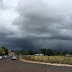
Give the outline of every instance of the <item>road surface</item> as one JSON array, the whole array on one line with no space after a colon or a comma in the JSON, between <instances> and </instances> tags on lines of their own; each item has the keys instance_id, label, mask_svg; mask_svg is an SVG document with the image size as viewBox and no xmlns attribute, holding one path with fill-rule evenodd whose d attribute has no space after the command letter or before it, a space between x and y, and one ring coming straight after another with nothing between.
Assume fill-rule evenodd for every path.
<instances>
[{"instance_id":1,"label":"road surface","mask_svg":"<svg viewBox=\"0 0 72 72\"><path fill-rule=\"evenodd\" d=\"M21 62L19 59L15 61L13 60L10 59L12 58L10 58L6 59L0 60L0 72L72 72L72 67L60 67L47 65L34 64L30 63Z\"/></svg>"}]
</instances>

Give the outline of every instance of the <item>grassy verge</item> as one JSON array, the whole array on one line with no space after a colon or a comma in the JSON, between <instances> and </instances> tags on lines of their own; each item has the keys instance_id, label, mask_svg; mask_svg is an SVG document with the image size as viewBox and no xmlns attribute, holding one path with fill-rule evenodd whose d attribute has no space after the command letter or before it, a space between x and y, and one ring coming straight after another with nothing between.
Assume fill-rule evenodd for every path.
<instances>
[{"instance_id":1,"label":"grassy verge","mask_svg":"<svg viewBox=\"0 0 72 72\"><path fill-rule=\"evenodd\" d=\"M29 55L31 56L27 55L22 55L22 58L26 60L37 61L49 63L53 63L64 64L68 64L72 65L72 57L68 57L60 56L37 56Z\"/></svg>"}]
</instances>

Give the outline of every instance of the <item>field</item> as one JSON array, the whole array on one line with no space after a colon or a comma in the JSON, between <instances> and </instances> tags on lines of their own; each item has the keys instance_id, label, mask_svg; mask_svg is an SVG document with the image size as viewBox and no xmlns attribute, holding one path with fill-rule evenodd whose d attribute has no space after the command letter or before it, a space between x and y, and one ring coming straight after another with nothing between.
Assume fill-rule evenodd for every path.
<instances>
[{"instance_id":1,"label":"field","mask_svg":"<svg viewBox=\"0 0 72 72\"><path fill-rule=\"evenodd\" d=\"M27 60L36 61L44 62L49 63L55 63L64 64L68 64L72 65L72 57L59 56L37 56L29 55L31 56L27 55L23 55L22 58Z\"/></svg>"}]
</instances>

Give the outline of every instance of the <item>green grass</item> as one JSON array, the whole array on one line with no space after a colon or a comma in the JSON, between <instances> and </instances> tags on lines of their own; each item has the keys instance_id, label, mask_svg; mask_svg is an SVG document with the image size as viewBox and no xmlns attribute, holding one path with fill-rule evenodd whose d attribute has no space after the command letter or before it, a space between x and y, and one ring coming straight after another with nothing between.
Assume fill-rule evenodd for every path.
<instances>
[{"instance_id":1,"label":"green grass","mask_svg":"<svg viewBox=\"0 0 72 72\"><path fill-rule=\"evenodd\" d=\"M72 57L59 56L36 56L30 55L32 56L24 55L22 57L27 60L36 61L44 62L48 63L52 63L65 64L71 64L72 66Z\"/></svg>"}]
</instances>

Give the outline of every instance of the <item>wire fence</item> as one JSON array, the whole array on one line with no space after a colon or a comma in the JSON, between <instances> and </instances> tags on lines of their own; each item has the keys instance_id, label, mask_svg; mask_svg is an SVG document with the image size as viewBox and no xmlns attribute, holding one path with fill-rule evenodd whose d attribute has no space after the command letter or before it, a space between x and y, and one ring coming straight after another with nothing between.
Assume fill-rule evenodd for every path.
<instances>
[{"instance_id":1,"label":"wire fence","mask_svg":"<svg viewBox=\"0 0 72 72\"><path fill-rule=\"evenodd\" d=\"M60 56L40 56L28 55L22 55L23 59L27 60L36 61L49 63L55 63L64 64L68 64L72 65L72 57Z\"/></svg>"}]
</instances>

